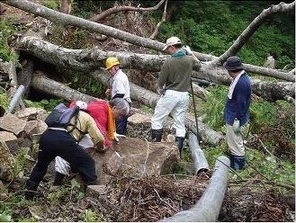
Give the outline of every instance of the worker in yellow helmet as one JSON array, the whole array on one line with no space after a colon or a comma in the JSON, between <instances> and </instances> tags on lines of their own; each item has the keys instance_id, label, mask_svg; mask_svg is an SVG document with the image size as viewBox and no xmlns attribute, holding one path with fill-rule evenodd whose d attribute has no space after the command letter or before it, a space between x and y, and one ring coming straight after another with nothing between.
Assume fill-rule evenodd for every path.
<instances>
[{"instance_id":1,"label":"worker in yellow helmet","mask_svg":"<svg viewBox=\"0 0 296 223\"><path fill-rule=\"evenodd\" d=\"M131 104L130 93L130 86L129 81L127 76L120 68L120 64L119 60L115 57L108 57L105 64L106 69L109 73L111 76L110 80L110 84L111 88L108 88L105 93L107 97L111 97L111 99L118 98L123 98L130 104ZM127 124L127 120L128 116L126 115L116 119L116 133L120 135L124 135L126 131Z\"/></svg>"}]
</instances>

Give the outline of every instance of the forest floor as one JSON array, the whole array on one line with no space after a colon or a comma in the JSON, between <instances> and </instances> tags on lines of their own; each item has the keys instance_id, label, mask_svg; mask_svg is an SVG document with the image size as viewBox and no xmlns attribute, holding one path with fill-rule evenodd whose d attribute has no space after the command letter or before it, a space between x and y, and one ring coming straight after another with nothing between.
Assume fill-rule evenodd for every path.
<instances>
[{"instance_id":1,"label":"forest floor","mask_svg":"<svg viewBox=\"0 0 296 223\"><path fill-rule=\"evenodd\" d=\"M39 192L34 201L24 201L19 204L15 204L13 208L13 219L18 221L27 220L32 216L39 221L122 221L143 221L147 222L152 221L157 221L174 214L181 209L185 210L191 208L196 202L202 194L211 174L199 177L188 174L176 179L176 177L162 176L152 178L134 179L126 177L114 177L108 186L107 192L97 197L86 195L81 193L77 186L69 181L59 190L51 188L52 179L52 175L47 175L44 181L39 188ZM244 221L257 221L279 222L295 221L292 210L289 206L286 199L272 188L274 186L267 186L255 177L245 182L233 180L233 176L229 183L218 220L223 222ZM32 28L28 24L34 21L34 16L17 9L5 5L5 11L0 15L0 19L16 17L20 23L25 25L26 28ZM8 190L6 194L1 194L1 205L8 201L14 196L21 196L25 183L24 179L18 179L8 185ZM144 29L142 17L138 19L139 26L133 26L118 24L122 29L137 34L140 26ZM100 43L100 46L108 46L108 50L116 50L121 49L124 45L119 41L113 40L112 44ZM129 137L135 137L142 135L142 127L140 135L135 128L134 132L129 132ZM152 30L150 25L147 25L151 34ZM144 49L139 49L141 53ZM95 37L92 41L96 42ZM92 211L85 212L87 209ZM25 175L29 175L28 171ZM154 192L158 190L158 194ZM133 50L135 53L135 46Z\"/></svg>"},{"instance_id":2,"label":"forest floor","mask_svg":"<svg viewBox=\"0 0 296 223\"><path fill-rule=\"evenodd\" d=\"M212 170L197 176L190 173L190 170L187 171L172 173L168 175L138 178L133 178L120 173L113 175L111 179L105 186L104 192L99 195L88 191L85 193L80 189L79 178L74 178L78 181L73 180L74 175L65 179L63 186L56 188L52 187L54 169L54 165L51 165L46 176L39 186L37 193L32 201L23 199L23 192L25 185L25 178L19 178L12 182L6 185L7 191L1 194L1 204L10 205L15 202L13 196L17 196L23 201L13 204L13 209L12 218L16 221L23 221L32 220L53 222L70 221L70 222L81 221L130 222L144 222L159 221L167 217L171 217L181 210L187 210L193 207L203 194L210 180L212 174ZM262 182L255 177L246 181L234 180L234 174L230 171L228 185L218 219L221 222L284 222L295 221L292 210L287 201L278 191L273 189L273 185L269 185ZM144 140L149 133L149 128L145 129L141 126L137 127L133 125L133 130L128 129L127 136L135 138L140 135ZM24 175L29 176L32 166L32 162L26 166ZM186 145L184 153L190 153Z\"/></svg>"}]
</instances>

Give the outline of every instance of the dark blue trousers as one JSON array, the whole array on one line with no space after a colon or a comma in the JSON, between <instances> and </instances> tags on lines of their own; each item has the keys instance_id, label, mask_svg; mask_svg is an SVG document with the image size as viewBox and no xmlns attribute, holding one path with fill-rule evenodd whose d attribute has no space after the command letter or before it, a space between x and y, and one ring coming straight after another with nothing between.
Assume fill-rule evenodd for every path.
<instances>
[{"instance_id":1,"label":"dark blue trousers","mask_svg":"<svg viewBox=\"0 0 296 223\"><path fill-rule=\"evenodd\" d=\"M121 116L120 118L116 119L116 133L121 134L125 134L127 125L127 122L128 116Z\"/></svg>"}]
</instances>

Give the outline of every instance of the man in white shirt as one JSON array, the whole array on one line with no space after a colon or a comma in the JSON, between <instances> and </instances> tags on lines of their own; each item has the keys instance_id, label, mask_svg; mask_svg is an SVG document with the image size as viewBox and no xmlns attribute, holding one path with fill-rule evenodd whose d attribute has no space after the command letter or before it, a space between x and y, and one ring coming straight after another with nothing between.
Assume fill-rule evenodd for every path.
<instances>
[{"instance_id":1,"label":"man in white shirt","mask_svg":"<svg viewBox=\"0 0 296 223\"><path fill-rule=\"evenodd\" d=\"M112 98L110 99L119 98L123 98L130 104L131 104L130 93L130 88L129 81L127 75L119 68L120 64L119 60L115 57L110 57L108 58L107 58L105 66L106 66L106 70L110 73L111 77L111 88L108 88L105 93L108 96ZM119 134L125 134L126 131L127 121L128 116L122 116L122 117L116 120L116 133Z\"/></svg>"}]
</instances>

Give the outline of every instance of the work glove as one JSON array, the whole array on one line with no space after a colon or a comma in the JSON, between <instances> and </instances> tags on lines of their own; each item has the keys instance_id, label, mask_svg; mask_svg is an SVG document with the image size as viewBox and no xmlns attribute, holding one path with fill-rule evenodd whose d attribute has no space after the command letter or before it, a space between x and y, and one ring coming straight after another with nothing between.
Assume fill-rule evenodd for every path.
<instances>
[{"instance_id":1,"label":"work glove","mask_svg":"<svg viewBox=\"0 0 296 223\"><path fill-rule=\"evenodd\" d=\"M233 125L233 130L235 134L239 134L241 132L240 121L237 119L235 119Z\"/></svg>"},{"instance_id":2,"label":"work glove","mask_svg":"<svg viewBox=\"0 0 296 223\"><path fill-rule=\"evenodd\" d=\"M119 134L115 132L114 135L114 140L117 142L119 142L119 137L126 138L126 136L121 134Z\"/></svg>"},{"instance_id":3,"label":"work glove","mask_svg":"<svg viewBox=\"0 0 296 223\"><path fill-rule=\"evenodd\" d=\"M95 150L98 152L106 152L108 149L109 148L104 145L104 141L99 141L96 145Z\"/></svg>"},{"instance_id":4,"label":"work glove","mask_svg":"<svg viewBox=\"0 0 296 223\"><path fill-rule=\"evenodd\" d=\"M185 51L186 51L188 55L192 55L193 53L189 46L185 46L183 47Z\"/></svg>"}]
</instances>

